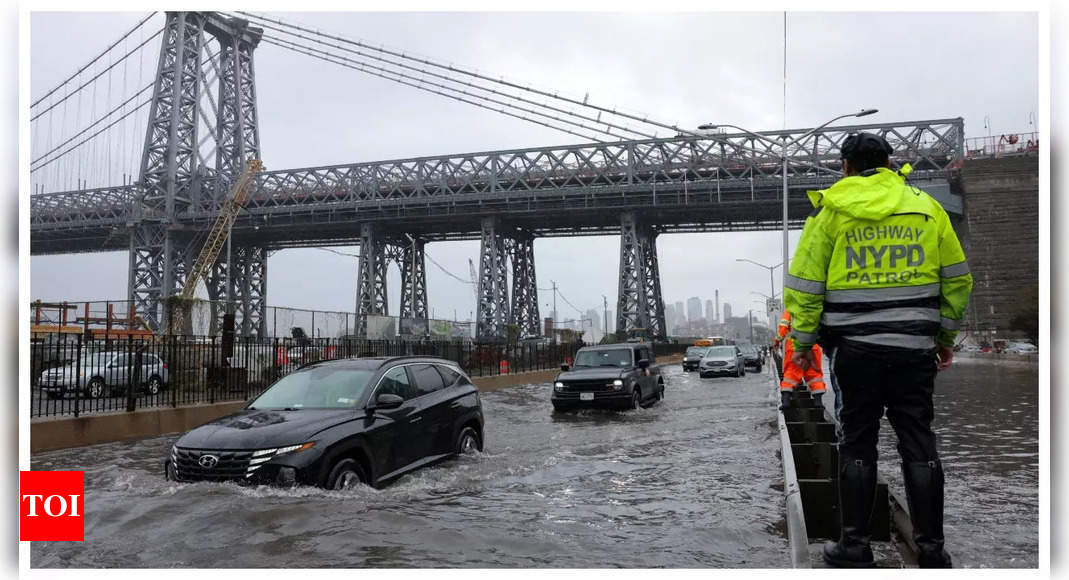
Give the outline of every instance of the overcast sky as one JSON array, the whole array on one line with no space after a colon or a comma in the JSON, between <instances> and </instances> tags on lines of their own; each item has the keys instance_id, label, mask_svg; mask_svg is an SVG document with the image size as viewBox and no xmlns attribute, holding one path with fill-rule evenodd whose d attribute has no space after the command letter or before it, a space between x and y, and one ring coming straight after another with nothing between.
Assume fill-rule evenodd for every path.
<instances>
[{"instance_id":1,"label":"overcast sky","mask_svg":"<svg viewBox=\"0 0 1069 580\"><path fill-rule=\"evenodd\" d=\"M881 111L865 121L894 122L963 116L968 137L987 135L985 117L993 134L1031 131L1030 116L1038 111L1036 15L1021 13L788 13L786 120L783 103L783 16L782 12L673 14L441 13L278 13L281 18L579 96L589 93L590 102L638 111L689 128L708 122L730 123L757 130L814 126L843 113L873 106ZM270 170L582 142L576 137L263 44L256 51L257 90L263 159ZM778 232L662 235L658 241L663 294L669 304L695 296L712 300L714 288L736 312L761 308L752 292L769 292L768 271L734 261L741 256L771 265L780 261L781 238ZM145 16L132 13L34 13L31 20L31 94L35 98L67 76ZM539 287L547 288L554 279L564 297L581 309L601 309L603 293L615 312L619 238L605 237L536 240L535 255ZM314 249L292 249L273 253L268 262L269 305L353 311L355 299L356 259ZM128 258L126 252L32 257L31 296L45 300L126 299ZM427 263L429 306L438 318L467 317L474 308L473 289ZM468 278L468 259L477 257L478 241L431 243L427 254L460 277ZM397 313L399 276L394 268L389 279L391 313ZM541 315L548 316L553 292L540 292ZM562 319L575 314L564 302L558 303Z\"/></svg>"}]
</instances>

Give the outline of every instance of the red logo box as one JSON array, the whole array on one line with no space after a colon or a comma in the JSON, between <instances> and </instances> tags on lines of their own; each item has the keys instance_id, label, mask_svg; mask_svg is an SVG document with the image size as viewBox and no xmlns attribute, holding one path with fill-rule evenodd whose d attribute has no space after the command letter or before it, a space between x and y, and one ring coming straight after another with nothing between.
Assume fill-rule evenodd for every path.
<instances>
[{"instance_id":1,"label":"red logo box","mask_svg":"<svg viewBox=\"0 0 1069 580\"><path fill-rule=\"evenodd\" d=\"M84 541L84 471L20 471L19 479L20 520L19 541Z\"/></svg>"}]
</instances>

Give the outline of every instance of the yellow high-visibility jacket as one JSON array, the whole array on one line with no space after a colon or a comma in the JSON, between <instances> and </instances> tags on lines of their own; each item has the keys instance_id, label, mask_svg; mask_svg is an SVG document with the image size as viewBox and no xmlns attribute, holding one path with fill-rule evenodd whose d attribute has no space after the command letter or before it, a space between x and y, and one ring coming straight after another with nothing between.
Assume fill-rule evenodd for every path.
<instances>
[{"instance_id":1,"label":"yellow high-visibility jacket","mask_svg":"<svg viewBox=\"0 0 1069 580\"><path fill-rule=\"evenodd\" d=\"M810 346L820 338L898 349L931 350L937 345L952 345L965 312L973 282L962 248L943 207L929 195L904 181L911 169L907 163L899 173L883 167L862 175L846 177L825 190L807 192L816 209L806 222L785 282L785 305L794 318L791 338L795 348Z\"/></svg>"}]
</instances>

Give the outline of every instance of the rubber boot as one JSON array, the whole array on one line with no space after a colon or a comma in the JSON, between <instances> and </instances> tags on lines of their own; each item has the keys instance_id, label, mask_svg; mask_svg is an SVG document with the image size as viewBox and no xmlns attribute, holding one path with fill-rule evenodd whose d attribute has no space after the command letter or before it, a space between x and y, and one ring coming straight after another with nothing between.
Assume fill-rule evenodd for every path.
<instances>
[{"instance_id":1,"label":"rubber boot","mask_svg":"<svg viewBox=\"0 0 1069 580\"><path fill-rule=\"evenodd\" d=\"M792 391L784 390L781 393L781 403L779 407L779 410L783 411L787 410L790 406L792 395Z\"/></svg>"},{"instance_id":2,"label":"rubber boot","mask_svg":"<svg viewBox=\"0 0 1069 580\"><path fill-rule=\"evenodd\" d=\"M945 483L944 474L940 460L926 462L915 462L903 463L903 475L913 527L913 538L919 550L918 563L921 568L952 568L951 556L944 550L943 519L944 487Z\"/></svg>"},{"instance_id":3,"label":"rubber boot","mask_svg":"<svg viewBox=\"0 0 1069 580\"><path fill-rule=\"evenodd\" d=\"M839 501L841 521L841 537L839 541L826 543L823 550L824 561L830 566L856 568L873 567L874 561L870 545L870 535L868 529L875 498L877 469L874 463L865 463L860 460L849 460L840 466L839 491Z\"/></svg>"}]
</instances>

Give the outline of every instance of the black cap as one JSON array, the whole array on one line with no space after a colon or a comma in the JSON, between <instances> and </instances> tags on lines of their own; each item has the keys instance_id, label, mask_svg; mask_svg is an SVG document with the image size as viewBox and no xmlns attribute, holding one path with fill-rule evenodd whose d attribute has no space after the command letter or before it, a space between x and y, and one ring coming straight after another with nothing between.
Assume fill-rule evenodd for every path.
<instances>
[{"instance_id":1,"label":"black cap","mask_svg":"<svg viewBox=\"0 0 1069 580\"><path fill-rule=\"evenodd\" d=\"M857 156L862 156L880 152L883 152L889 155L893 153L893 149L889 143L881 136L870 133L862 132L849 135L842 143L840 151L840 158L845 159Z\"/></svg>"}]
</instances>

